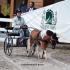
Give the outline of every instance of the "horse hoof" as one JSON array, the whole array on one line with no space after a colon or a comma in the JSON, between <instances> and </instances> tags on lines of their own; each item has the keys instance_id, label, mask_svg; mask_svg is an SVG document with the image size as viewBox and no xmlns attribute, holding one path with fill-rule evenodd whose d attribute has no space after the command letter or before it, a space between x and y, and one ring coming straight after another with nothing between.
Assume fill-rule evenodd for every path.
<instances>
[{"instance_id":1,"label":"horse hoof","mask_svg":"<svg viewBox=\"0 0 70 70\"><path fill-rule=\"evenodd\" d=\"M38 59L44 59L44 57L43 57L39 55L38 54Z\"/></svg>"},{"instance_id":2,"label":"horse hoof","mask_svg":"<svg viewBox=\"0 0 70 70\"><path fill-rule=\"evenodd\" d=\"M55 46L52 46L52 49L55 49Z\"/></svg>"},{"instance_id":3,"label":"horse hoof","mask_svg":"<svg viewBox=\"0 0 70 70\"><path fill-rule=\"evenodd\" d=\"M27 58L28 57L31 55L27 54Z\"/></svg>"},{"instance_id":4,"label":"horse hoof","mask_svg":"<svg viewBox=\"0 0 70 70\"><path fill-rule=\"evenodd\" d=\"M27 52L28 54L28 49Z\"/></svg>"},{"instance_id":5,"label":"horse hoof","mask_svg":"<svg viewBox=\"0 0 70 70\"><path fill-rule=\"evenodd\" d=\"M27 57L31 56L30 55L30 54L27 50Z\"/></svg>"}]
</instances>

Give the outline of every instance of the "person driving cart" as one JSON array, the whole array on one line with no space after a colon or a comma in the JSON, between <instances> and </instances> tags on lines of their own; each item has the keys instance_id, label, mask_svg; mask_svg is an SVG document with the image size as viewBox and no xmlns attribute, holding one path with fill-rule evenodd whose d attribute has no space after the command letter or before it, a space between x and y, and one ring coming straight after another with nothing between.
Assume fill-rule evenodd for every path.
<instances>
[{"instance_id":1,"label":"person driving cart","mask_svg":"<svg viewBox=\"0 0 70 70\"><path fill-rule=\"evenodd\" d=\"M22 10L17 9L16 12L16 17L14 19L13 24L14 22L14 27L13 31L17 33L20 31L20 26L25 25L25 22L23 17L21 17L22 12L20 11Z\"/></svg>"},{"instance_id":2,"label":"person driving cart","mask_svg":"<svg viewBox=\"0 0 70 70\"><path fill-rule=\"evenodd\" d=\"M23 17L20 15L22 14L21 10L17 9L19 10L16 10L16 17L14 19L14 25L13 32L15 33L19 33L20 35L21 36L17 39L20 43L22 40L22 43L20 44L22 44L25 37L29 37L29 32L28 27L25 23L25 21Z\"/></svg>"}]
</instances>

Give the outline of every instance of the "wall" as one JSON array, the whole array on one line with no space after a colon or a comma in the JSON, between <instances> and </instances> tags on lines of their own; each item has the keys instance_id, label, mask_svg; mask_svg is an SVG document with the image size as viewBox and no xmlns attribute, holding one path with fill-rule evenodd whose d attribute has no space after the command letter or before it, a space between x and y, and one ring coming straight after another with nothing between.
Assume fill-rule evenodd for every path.
<instances>
[{"instance_id":1,"label":"wall","mask_svg":"<svg viewBox=\"0 0 70 70\"><path fill-rule=\"evenodd\" d=\"M43 0L28 0L28 4L32 1L36 2L35 3L35 7L38 8L43 7Z\"/></svg>"},{"instance_id":2,"label":"wall","mask_svg":"<svg viewBox=\"0 0 70 70\"><path fill-rule=\"evenodd\" d=\"M2 0L0 0L0 6L2 4Z\"/></svg>"},{"instance_id":3,"label":"wall","mask_svg":"<svg viewBox=\"0 0 70 70\"><path fill-rule=\"evenodd\" d=\"M32 1L36 2L35 3L35 7L39 8L45 6L55 3L60 1L64 1L62 0L28 0L28 4L29 3Z\"/></svg>"}]
</instances>

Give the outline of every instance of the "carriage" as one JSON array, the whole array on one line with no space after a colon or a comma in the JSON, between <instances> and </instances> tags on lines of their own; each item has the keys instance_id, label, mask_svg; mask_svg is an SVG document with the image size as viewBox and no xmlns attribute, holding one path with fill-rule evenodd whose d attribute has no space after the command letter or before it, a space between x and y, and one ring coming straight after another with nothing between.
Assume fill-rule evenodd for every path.
<instances>
[{"instance_id":1,"label":"carriage","mask_svg":"<svg viewBox=\"0 0 70 70\"><path fill-rule=\"evenodd\" d=\"M56 35L56 34L49 30L46 31L47 34L43 37L46 37L42 39L40 36L40 32L42 32L37 29L33 29L35 30L31 31L31 35L29 32L28 27L27 25L22 25L24 26L20 26L19 31L19 33L13 32L14 30L13 27L6 27L7 33L6 32L7 36L5 39L4 44L4 52L5 54L10 56L12 53L12 51L14 46L13 42L14 44L13 39L16 39L16 47L26 47L27 51L27 56L32 55L34 54L35 50L35 46L38 45L39 47L43 47L43 49L45 45L45 49L48 45L48 43L51 43L53 49L54 47L55 49L56 42L57 44L58 39ZM9 32L9 30L13 30L12 32ZM28 51L29 46L30 48ZM34 49L32 49L33 46ZM45 44L46 42L46 46ZM21 35L23 36L20 36ZM17 36L17 37L16 38L16 36ZM29 45L29 43L30 43L30 44Z\"/></svg>"},{"instance_id":2,"label":"carriage","mask_svg":"<svg viewBox=\"0 0 70 70\"><path fill-rule=\"evenodd\" d=\"M12 27L6 27L5 29L7 30L6 35L7 35L4 42L4 52L5 54L10 56L12 53L13 47L26 47L27 50L27 42L29 38L29 33L28 26L27 25L23 25L23 26L18 29L20 29L19 33L14 32L14 28ZM23 33L21 32L24 32L24 36L22 37L19 36ZM14 39L16 39L16 44L14 46L14 41L13 43Z\"/></svg>"}]
</instances>

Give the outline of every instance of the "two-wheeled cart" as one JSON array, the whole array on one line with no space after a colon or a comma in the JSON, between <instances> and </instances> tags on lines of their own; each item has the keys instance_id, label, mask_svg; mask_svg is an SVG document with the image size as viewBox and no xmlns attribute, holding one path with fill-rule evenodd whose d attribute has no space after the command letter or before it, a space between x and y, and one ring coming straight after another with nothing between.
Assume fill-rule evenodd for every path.
<instances>
[{"instance_id":1,"label":"two-wheeled cart","mask_svg":"<svg viewBox=\"0 0 70 70\"><path fill-rule=\"evenodd\" d=\"M26 47L27 50L27 41L29 37L29 32L28 27L27 29L25 25L23 28L19 28L23 30L24 34L24 36L22 38L20 37L21 31L18 33L13 32L13 27L6 27L5 29L7 30L6 35L7 35L4 42L4 52L5 54L10 56L12 53L12 52L14 45L13 42L14 44L13 39L16 39L16 45L14 46L20 47ZM11 30L10 32L8 31Z\"/></svg>"}]
</instances>

